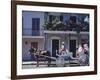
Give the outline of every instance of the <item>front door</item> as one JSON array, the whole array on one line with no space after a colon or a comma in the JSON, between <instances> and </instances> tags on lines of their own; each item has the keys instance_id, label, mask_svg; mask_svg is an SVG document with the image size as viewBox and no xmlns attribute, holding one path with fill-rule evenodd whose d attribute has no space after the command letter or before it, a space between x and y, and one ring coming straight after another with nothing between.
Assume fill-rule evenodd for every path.
<instances>
[{"instance_id":1,"label":"front door","mask_svg":"<svg viewBox=\"0 0 100 80\"><path fill-rule=\"evenodd\" d=\"M76 57L76 40L70 40L70 52L74 53L73 54L73 57Z\"/></svg>"},{"instance_id":2,"label":"front door","mask_svg":"<svg viewBox=\"0 0 100 80\"><path fill-rule=\"evenodd\" d=\"M31 47L33 47L37 49L38 49L38 42L31 42Z\"/></svg>"},{"instance_id":3,"label":"front door","mask_svg":"<svg viewBox=\"0 0 100 80\"><path fill-rule=\"evenodd\" d=\"M52 56L55 57L56 57L56 50L59 50L59 40L57 39L53 39L52 42Z\"/></svg>"}]
</instances>

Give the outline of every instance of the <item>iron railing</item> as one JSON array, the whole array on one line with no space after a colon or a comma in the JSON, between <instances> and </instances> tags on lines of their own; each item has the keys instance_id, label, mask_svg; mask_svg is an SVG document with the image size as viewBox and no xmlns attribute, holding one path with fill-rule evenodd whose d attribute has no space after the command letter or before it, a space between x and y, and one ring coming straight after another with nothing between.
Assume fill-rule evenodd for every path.
<instances>
[{"instance_id":1,"label":"iron railing","mask_svg":"<svg viewBox=\"0 0 100 80\"><path fill-rule=\"evenodd\" d=\"M22 29L22 35L25 36L39 36L43 35L43 30L35 30L27 28L23 28L25 29Z\"/></svg>"},{"instance_id":2,"label":"iron railing","mask_svg":"<svg viewBox=\"0 0 100 80\"><path fill-rule=\"evenodd\" d=\"M67 33L73 33L71 34L75 33L79 33L78 32L73 30L74 31L70 30L66 30L68 31L62 30L47 30L45 29L35 30L27 28L23 28L25 29L22 29L22 35L25 36L45 36L43 35L47 32L50 32L51 33L55 31L56 33L58 31L59 34L61 31ZM81 31L80 29L80 33L84 32L83 33L85 32L86 33L90 32L88 31Z\"/></svg>"}]
</instances>

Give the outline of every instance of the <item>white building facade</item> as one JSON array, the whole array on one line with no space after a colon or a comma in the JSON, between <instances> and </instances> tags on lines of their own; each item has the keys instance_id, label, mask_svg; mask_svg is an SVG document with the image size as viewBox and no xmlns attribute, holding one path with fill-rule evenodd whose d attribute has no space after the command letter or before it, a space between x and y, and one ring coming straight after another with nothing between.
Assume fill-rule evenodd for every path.
<instances>
[{"instance_id":1,"label":"white building facade","mask_svg":"<svg viewBox=\"0 0 100 80\"><path fill-rule=\"evenodd\" d=\"M71 53L72 51L74 58L76 55L76 49L79 44L79 41L82 43L83 42L89 41L89 31L80 31L79 36L80 39L78 40L78 35L77 31L73 30L59 30L45 29L44 26L46 21L52 21L52 18L54 21L54 16L58 17L56 18L58 19L65 23L66 22L71 19L71 15L72 16L75 16L77 18L78 16L78 19L72 18L72 20L76 22L77 23L79 23L79 20L84 19L88 16L87 15L71 14L61 13L47 12L43 12L27 11L23 11L22 14L22 48L23 60L31 60L30 54L28 54L31 47L32 46L38 49L38 50L43 49L41 50L46 50L50 51L52 56L54 57L56 56L55 51L60 49L62 42L66 43L65 44L66 49L68 49ZM83 15L83 19L82 17Z\"/></svg>"}]
</instances>

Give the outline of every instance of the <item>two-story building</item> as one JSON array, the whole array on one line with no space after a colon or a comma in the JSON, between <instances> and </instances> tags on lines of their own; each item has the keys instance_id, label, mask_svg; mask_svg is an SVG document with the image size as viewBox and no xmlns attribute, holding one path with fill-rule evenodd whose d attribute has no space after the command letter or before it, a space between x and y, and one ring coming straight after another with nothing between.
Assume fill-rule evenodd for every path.
<instances>
[{"instance_id":1,"label":"two-story building","mask_svg":"<svg viewBox=\"0 0 100 80\"><path fill-rule=\"evenodd\" d=\"M31 47L32 46L38 49L38 50L43 49L41 50L46 50L50 51L52 56L55 57L55 51L60 49L62 42L64 42L67 50L68 49L70 52L74 52L73 53L74 58L76 55L76 49L80 43L87 43L85 42L89 41L89 15L87 14L70 13L66 13L52 12L47 12L31 11L22 11L22 50L23 60L31 60L29 53L29 50Z\"/></svg>"}]
</instances>

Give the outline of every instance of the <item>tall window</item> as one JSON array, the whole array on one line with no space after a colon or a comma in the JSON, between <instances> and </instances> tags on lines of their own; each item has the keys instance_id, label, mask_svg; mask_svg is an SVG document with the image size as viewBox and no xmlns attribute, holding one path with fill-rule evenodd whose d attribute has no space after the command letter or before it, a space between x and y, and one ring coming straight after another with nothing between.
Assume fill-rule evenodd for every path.
<instances>
[{"instance_id":1,"label":"tall window","mask_svg":"<svg viewBox=\"0 0 100 80\"><path fill-rule=\"evenodd\" d=\"M38 35L39 34L40 26L40 18L32 18L32 35Z\"/></svg>"},{"instance_id":2,"label":"tall window","mask_svg":"<svg viewBox=\"0 0 100 80\"><path fill-rule=\"evenodd\" d=\"M51 22L56 19L56 20L63 21L63 15L58 16L56 15L49 15L49 21Z\"/></svg>"},{"instance_id":3,"label":"tall window","mask_svg":"<svg viewBox=\"0 0 100 80\"><path fill-rule=\"evenodd\" d=\"M52 22L53 16L51 15L49 15L49 21Z\"/></svg>"},{"instance_id":4,"label":"tall window","mask_svg":"<svg viewBox=\"0 0 100 80\"><path fill-rule=\"evenodd\" d=\"M70 20L74 23L76 23L77 18L75 17L77 16L70 16Z\"/></svg>"},{"instance_id":5,"label":"tall window","mask_svg":"<svg viewBox=\"0 0 100 80\"><path fill-rule=\"evenodd\" d=\"M60 21L63 21L63 15L60 15Z\"/></svg>"}]
</instances>

